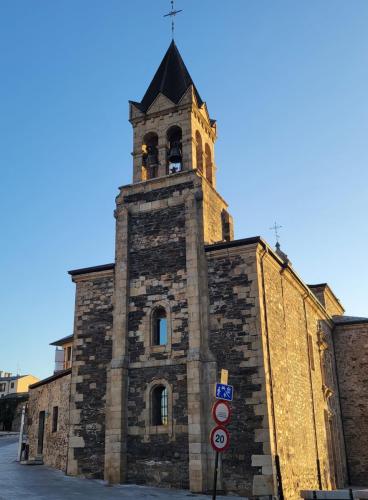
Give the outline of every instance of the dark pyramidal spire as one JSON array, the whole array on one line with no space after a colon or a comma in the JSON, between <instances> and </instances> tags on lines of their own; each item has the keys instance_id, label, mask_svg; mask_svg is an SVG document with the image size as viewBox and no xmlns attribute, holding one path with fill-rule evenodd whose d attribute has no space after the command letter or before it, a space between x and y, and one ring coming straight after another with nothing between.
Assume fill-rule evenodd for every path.
<instances>
[{"instance_id":1,"label":"dark pyramidal spire","mask_svg":"<svg viewBox=\"0 0 368 500\"><path fill-rule=\"evenodd\" d=\"M193 85L194 91L198 102L198 106L201 107L203 102L186 67L174 40L173 39L157 71L144 96L140 103L133 103L145 114L159 93L161 93L171 100L176 105L190 86Z\"/></svg>"}]
</instances>

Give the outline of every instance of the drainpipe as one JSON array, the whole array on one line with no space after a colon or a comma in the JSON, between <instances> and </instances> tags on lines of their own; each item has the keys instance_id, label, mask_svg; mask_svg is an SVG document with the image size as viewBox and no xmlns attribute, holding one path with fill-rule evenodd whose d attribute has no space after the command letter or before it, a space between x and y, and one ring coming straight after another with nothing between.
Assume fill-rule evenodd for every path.
<instances>
[{"instance_id":1,"label":"drainpipe","mask_svg":"<svg viewBox=\"0 0 368 500\"><path fill-rule=\"evenodd\" d=\"M271 410L273 433L274 446L275 458L275 463L277 483L277 491L279 500L284 500L281 471L279 455L277 449L277 437L275 413L274 401L271 360L270 353L269 331L268 326L268 322L267 307L265 287L264 266L263 262L264 258L268 253L268 249L266 246L260 260L262 283L262 295L264 315L265 331L266 336L267 358L267 363L269 375L270 391L271 406Z\"/></svg>"}]
</instances>

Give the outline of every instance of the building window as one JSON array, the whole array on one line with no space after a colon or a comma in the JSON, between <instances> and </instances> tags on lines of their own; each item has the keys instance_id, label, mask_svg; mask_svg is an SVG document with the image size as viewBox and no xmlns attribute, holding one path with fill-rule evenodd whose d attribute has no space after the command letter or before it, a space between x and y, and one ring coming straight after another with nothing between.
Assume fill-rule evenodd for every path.
<instances>
[{"instance_id":1,"label":"building window","mask_svg":"<svg viewBox=\"0 0 368 500\"><path fill-rule=\"evenodd\" d=\"M154 310L152 318L153 342L154 345L166 345L168 340L167 327L167 317L165 309L163 307L159 307Z\"/></svg>"},{"instance_id":2,"label":"building window","mask_svg":"<svg viewBox=\"0 0 368 500\"><path fill-rule=\"evenodd\" d=\"M166 387L162 385L155 387L152 391L152 425L156 426L167 425L168 423L168 391Z\"/></svg>"},{"instance_id":3,"label":"building window","mask_svg":"<svg viewBox=\"0 0 368 500\"><path fill-rule=\"evenodd\" d=\"M5 383L0 383L0 392L4 392L5 391L6 385Z\"/></svg>"},{"instance_id":4,"label":"building window","mask_svg":"<svg viewBox=\"0 0 368 500\"><path fill-rule=\"evenodd\" d=\"M65 355L64 364L64 369L67 369L71 367L72 355L72 346L69 346L64 349L64 357Z\"/></svg>"},{"instance_id":5,"label":"building window","mask_svg":"<svg viewBox=\"0 0 368 500\"><path fill-rule=\"evenodd\" d=\"M10 385L11 388L14 388L14 383L13 381Z\"/></svg>"},{"instance_id":6,"label":"building window","mask_svg":"<svg viewBox=\"0 0 368 500\"><path fill-rule=\"evenodd\" d=\"M56 407L53 407L52 420L52 432L57 432L58 424L58 406L54 406Z\"/></svg>"}]
</instances>

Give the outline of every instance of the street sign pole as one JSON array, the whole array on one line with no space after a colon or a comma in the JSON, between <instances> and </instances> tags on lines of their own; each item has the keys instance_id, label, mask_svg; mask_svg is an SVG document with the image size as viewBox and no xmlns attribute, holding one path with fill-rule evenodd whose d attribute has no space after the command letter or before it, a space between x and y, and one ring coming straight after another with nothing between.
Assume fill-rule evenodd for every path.
<instances>
[{"instance_id":1,"label":"street sign pole","mask_svg":"<svg viewBox=\"0 0 368 500\"><path fill-rule=\"evenodd\" d=\"M21 461L22 447L23 437L24 429L25 411L26 407L24 406L22 407L21 422L19 435L18 446L17 457L17 461L19 462Z\"/></svg>"},{"instance_id":2,"label":"street sign pole","mask_svg":"<svg viewBox=\"0 0 368 500\"><path fill-rule=\"evenodd\" d=\"M222 369L221 372L221 383L217 383L215 387L215 397L217 400L212 408L212 416L217 425L217 426L212 429L210 436L210 443L215 452L215 461L212 500L216 500L217 490L217 484L219 460L219 453L225 452L228 449L230 441L230 434L225 426L230 422L232 410L229 401L233 401L233 386L228 385L228 370Z\"/></svg>"},{"instance_id":3,"label":"street sign pole","mask_svg":"<svg viewBox=\"0 0 368 500\"><path fill-rule=\"evenodd\" d=\"M219 453L220 452L216 451L215 460L214 476L213 493L212 500L216 500L217 488L217 483L218 467L219 457Z\"/></svg>"}]
</instances>

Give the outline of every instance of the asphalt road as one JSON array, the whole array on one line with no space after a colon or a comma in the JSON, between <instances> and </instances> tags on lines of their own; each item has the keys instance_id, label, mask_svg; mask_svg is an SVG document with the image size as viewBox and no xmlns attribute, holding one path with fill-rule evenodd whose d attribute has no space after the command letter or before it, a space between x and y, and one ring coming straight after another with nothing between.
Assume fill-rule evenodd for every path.
<instances>
[{"instance_id":1,"label":"asphalt road","mask_svg":"<svg viewBox=\"0 0 368 500\"><path fill-rule=\"evenodd\" d=\"M0 437L0 448L5 447L3 446L8 446L9 444L13 444L18 442L18 436L10 435L12 436L4 436Z\"/></svg>"},{"instance_id":2,"label":"asphalt road","mask_svg":"<svg viewBox=\"0 0 368 500\"><path fill-rule=\"evenodd\" d=\"M188 500L192 498L199 500L209 500L210 496L202 495L195 495L187 491L145 487L132 485L120 485L109 487L102 481L84 479L67 476L62 472L42 466L19 465L15 460L17 449L17 437L0 437L0 500L62 500L85 499L93 500L138 499L175 500ZM218 497L219 500L239 500L239 497L231 497Z\"/></svg>"}]
</instances>

